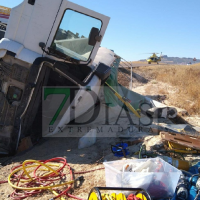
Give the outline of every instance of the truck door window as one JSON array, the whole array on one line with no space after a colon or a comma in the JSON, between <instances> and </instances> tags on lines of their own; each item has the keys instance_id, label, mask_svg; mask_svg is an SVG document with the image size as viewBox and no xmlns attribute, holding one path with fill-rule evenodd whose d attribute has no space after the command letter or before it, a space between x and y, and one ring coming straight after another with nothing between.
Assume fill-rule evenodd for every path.
<instances>
[{"instance_id":1,"label":"truck door window","mask_svg":"<svg viewBox=\"0 0 200 200\"><path fill-rule=\"evenodd\" d=\"M66 9L65 13L58 29L51 47L67 55L78 60L84 61L88 61L88 60L93 49L93 46L88 45L88 40L90 32L93 27L97 28L101 31L102 24L101 20L86 15L75 11L74 10Z\"/></svg>"}]
</instances>

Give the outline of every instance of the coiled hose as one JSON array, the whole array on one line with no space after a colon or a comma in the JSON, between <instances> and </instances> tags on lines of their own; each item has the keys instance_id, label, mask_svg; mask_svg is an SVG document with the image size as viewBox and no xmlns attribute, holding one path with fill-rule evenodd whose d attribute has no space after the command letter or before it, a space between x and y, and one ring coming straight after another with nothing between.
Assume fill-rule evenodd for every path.
<instances>
[{"instance_id":1,"label":"coiled hose","mask_svg":"<svg viewBox=\"0 0 200 200\"><path fill-rule=\"evenodd\" d=\"M24 199L31 196L42 193L44 190L48 190L52 192L56 196L51 199L52 200L57 198L61 198L61 200L66 200L61 196L65 195L68 197L74 198L79 200L83 200L83 199L70 194L68 192L71 188L73 183L77 180L83 180L83 176L78 178L79 179L73 180L73 173L71 168L66 159L61 157L56 157L58 158L53 158L45 161L29 160L24 161L22 164L12 168L9 176L8 177L8 184L16 190L9 196L15 200L19 200ZM62 172L68 168L70 176L70 180L65 182L66 177L67 173ZM90 172L95 170L84 172L78 172L74 174L80 174ZM62 192L58 188L60 187L65 187ZM1 182L5 184L5 181ZM104 169L103 167L99 169Z\"/></svg>"}]
</instances>

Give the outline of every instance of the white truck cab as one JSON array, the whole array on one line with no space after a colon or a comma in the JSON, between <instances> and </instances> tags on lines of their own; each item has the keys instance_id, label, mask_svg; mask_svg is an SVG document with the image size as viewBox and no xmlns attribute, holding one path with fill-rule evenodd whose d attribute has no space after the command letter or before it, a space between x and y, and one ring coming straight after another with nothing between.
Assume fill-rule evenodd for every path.
<instances>
[{"instance_id":1,"label":"white truck cab","mask_svg":"<svg viewBox=\"0 0 200 200\"><path fill-rule=\"evenodd\" d=\"M16 150L22 137L33 134L29 129L32 123L36 123L38 127L41 126L41 116L37 115L38 110L41 106L41 98L43 86L100 86L102 81L101 77L95 74L94 70L101 66L98 62L94 66L93 62L99 48L109 22L109 17L103 15L73 3L66 0L24 0L21 4L12 9L4 38L0 39L0 154L13 154ZM57 123L61 126L65 124L70 113L69 108L59 119ZM91 105L86 98L83 102L87 102L80 110L79 114L83 114ZM83 95L81 90L74 98L74 102ZM95 92L98 93L98 87L95 87ZM34 122L35 117L38 121ZM53 131L56 133L57 128Z\"/></svg>"}]
</instances>

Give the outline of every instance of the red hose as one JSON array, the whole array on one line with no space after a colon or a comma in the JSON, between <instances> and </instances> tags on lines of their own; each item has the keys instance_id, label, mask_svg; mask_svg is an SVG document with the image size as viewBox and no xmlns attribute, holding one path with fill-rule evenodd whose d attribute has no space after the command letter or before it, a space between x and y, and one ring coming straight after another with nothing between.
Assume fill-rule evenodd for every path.
<instances>
[{"instance_id":1,"label":"red hose","mask_svg":"<svg viewBox=\"0 0 200 200\"><path fill-rule=\"evenodd\" d=\"M101 168L100 168L92 170L79 172L74 172L74 174L83 174L95 171L103 169L106 169L103 167Z\"/></svg>"},{"instance_id":2,"label":"red hose","mask_svg":"<svg viewBox=\"0 0 200 200\"><path fill-rule=\"evenodd\" d=\"M25 181L29 179L25 174L23 171L21 174L14 174L11 180L12 182L16 183L15 185L22 187L37 187L43 185L43 186L47 186L52 184L61 179L67 175L63 173L64 168L68 167L70 174L70 181L72 181L73 180L73 173L71 168L66 159L61 157L56 157L58 158L51 158L53 159L38 161L44 163L42 164L47 164L48 162L52 162L61 163L62 165L59 169L55 170L59 173L57 174L53 172L52 173L42 177L39 177L39 173L37 176L37 172L42 165L39 165L34 169L33 174L33 179L35 180L26 183L22 183L19 181L23 180ZM45 191L43 190L24 191L20 191L16 189L15 189L13 193L9 196L15 200L19 200L24 199L31 196L40 194L41 193ZM72 186L72 184L71 184L63 191L59 193L61 194L51 199L56 199L64 195L79 200L85 200L83 199L75 196L68 193ZM101 168L97 169L88 171L76 172L74 174L82 174L92 172L98 170L104 169L105 168ZM23 166L22 165L21 163L20 165L16 166L11 169L11 172ZM0 181L0 184L6 183L9 181ZM29 162L25 164L28 165L32 164L32 162Z\"/></svg>"}]
</instances>

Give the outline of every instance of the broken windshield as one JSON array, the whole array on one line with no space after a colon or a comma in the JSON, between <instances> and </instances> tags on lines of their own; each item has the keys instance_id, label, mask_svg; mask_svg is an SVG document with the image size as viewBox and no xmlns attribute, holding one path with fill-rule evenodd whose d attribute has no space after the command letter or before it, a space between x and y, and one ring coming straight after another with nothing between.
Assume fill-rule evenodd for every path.
<instances>
[{"instance_id":1,"label":"broken windshield","mask_svg":"<svg viewBox=\"0 0 200 200\"><path fill-rule=\"evenodd\" d=\"M101 20L91 17L75 11L73 10L67 9L64 15L60 25L57 31L53 42L51 46L53 48L63 53L72 58L83 61L88 61L90 56L93 49L93 46L89 45L88 42L90 32L93 27L98 28L100 31L102 24Z\"/></svg>"}]
</instances>

